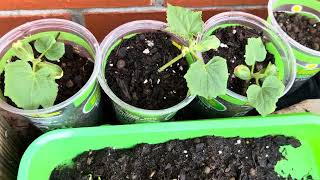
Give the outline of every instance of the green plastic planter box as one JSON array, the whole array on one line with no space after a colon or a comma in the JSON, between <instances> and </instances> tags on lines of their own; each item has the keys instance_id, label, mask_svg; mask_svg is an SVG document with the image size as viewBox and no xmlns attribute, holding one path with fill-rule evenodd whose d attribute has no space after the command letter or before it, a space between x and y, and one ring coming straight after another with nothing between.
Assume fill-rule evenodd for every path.
<instances>
[{"instance_id":1,"label":"green plastic planter box","mask_svg":"<svg viewBox=\"0 0 320 180\"><path fill-rule=\"evenodd\" d=\"M23 156L19 169L18 180L44 180L48 179L53 169L57 166L65 163L70 164L72 159L80 153L92 149L99 149L107 147L124 148L131 147L139 143L159 143L174 139L185 139L202 136L209 135L228 137L233 137L237 136L244 137L259 137L267 135L280 135L293 136L300 140L302 146L295 148L288 146L284 147L287 160L283 160L279 161L275 169L279 174L285 176L289 174L295 178L301 179L306 175L311 175L316 180L320 179L320 116L309 114L295 114L293 115L276 115L264 118L260 117L249 117L215 120L209 120L178 122L154 123L114 126L105 126L85 128L58 130L45 134L32 143Z\"/></svg>"}]
</instances>

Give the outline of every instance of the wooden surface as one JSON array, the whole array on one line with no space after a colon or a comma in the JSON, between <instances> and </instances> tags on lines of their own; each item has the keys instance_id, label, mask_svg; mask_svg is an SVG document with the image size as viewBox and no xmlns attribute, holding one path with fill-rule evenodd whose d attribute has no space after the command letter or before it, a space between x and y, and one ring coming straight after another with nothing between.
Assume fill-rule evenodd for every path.
<instances>
[{"instance_id":1,"label":"wooden surface","mask_svg":"<svg viewBox=\"0 0 320 180\"><path fill-rule=\"evenodd\" d=\"M297 104L291 106L287 108L280 110L274 113L277 114L283 114L296 113L305 112L309 112L317 114L320 114L320 99L308 99L310 100L305 100Z\"/></svg>"}]
</instances>

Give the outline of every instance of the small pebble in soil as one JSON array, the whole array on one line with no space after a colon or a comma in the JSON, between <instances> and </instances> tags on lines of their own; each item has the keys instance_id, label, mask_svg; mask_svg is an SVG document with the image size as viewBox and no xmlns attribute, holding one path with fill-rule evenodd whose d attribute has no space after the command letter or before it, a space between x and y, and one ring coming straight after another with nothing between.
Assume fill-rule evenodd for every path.
<instances>
[{"instance_id":1,"label":"small pebble in soil","mask_svg":"<svg viewBox=\"0 0 320 180\"><path fill-rule=\"evenodd\" d=\"M143 53L145 54L149 54L150 52L150 50L148 48L144 50Z\"/></svg>"},{"instance_id":2,"label":"small pebble in soil","mask_svg":"<svg viewBox=\"0 0 320 180\"><path fill-rule=\"evenodd\" d=\"M124 68L126 64L124 60L120 59L121 60L118 60L117 64L117 68L120 69Z\"/></svg>"},{"instance_id":3,"label":"small pebble in soil","mask_svg":"<svg viewBox=\"0 0 320 180\"><path fill-rule=\"evenodd\" d=\"M68 80L66 84L67 87L70 88L74 86L74 84L72 80Z\"/></svg>"}]
</instances>

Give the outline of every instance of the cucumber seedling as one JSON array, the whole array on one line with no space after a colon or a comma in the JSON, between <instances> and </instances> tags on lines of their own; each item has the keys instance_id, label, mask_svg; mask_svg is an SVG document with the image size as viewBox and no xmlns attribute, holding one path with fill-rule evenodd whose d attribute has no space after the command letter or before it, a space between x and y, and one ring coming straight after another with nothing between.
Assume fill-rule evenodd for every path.
<instances>
[{"instance_id":1,"label":"cucumber seedling","mask_svg":"<svg viewBox=\"0 0 320 180\"><path fill-rule=\"evenodd\" d=\"M191 54L197 61L192 63L184 77L186 79L187 85L191 94L201 96L209 99L214 98L220 95L226 94L227 87L228 73L227 64L224 58L217 56L213 57L207 64L197 55L197 51L201 53L213 49L217 49L220 45L219 39L213 35L203 35L204 22L202 20L202 12L194 12L188 9L176 6L168 5L167 10L167 30L188 42L188 46L178 46L182 53L161 67L158 71L160 73L188 54ZM198 37L203 36L202 40L198 40Z\"/></svg>"},{"instance_id":2,"label":"cucumber seedling","mask_svg":"<svg viewBox=\"0 0 320 180\"><path fill-rule=\"evenodd\" d=\"M14 54L18 59L12 62L10 61L5 65L4 72L5 81L4 95L8 97L19 107L25 109L37 109L41 106L45 108L52 106L56 99L58 91L58 85L54 80L59 79L63 76L63 71L60 66L49 62L48 61L58 61L65 54L65 47L63 42L56 41L59 37L60 33L56 35L51 35L40 37L34 41L34 47L37 52L42 53L36 58L32 46L25 40L19 40L12 45L12 50ZM49 60L45 62L44 57Z\"/></svg>"},{"instance_id":3,"label":"cucumber seedling","mask_svg":"<svg viewBox=\"0 0 320 180\"><path fill-rule=\"evenodd\" d=\"M285 87L282 81L278 77L278 71L276 66L270 62L266 68L264 68L257 72L254 72L256 62L262 62L265 60L267 52L265 48L264 44L261 38L249 38L247 44L245 48L245 61L246 65L238 65L234 70L235 76L243 80L249 81L254 78L255 84L250 85L246 92L248 100L248 104L256 108L259 113L264 116L274 112L276 108L276 104L278 100L282 95ZM251 69L247 67L251 65ZM259 83L262 82L262 85Z\"/></svg>"}]
</instances>

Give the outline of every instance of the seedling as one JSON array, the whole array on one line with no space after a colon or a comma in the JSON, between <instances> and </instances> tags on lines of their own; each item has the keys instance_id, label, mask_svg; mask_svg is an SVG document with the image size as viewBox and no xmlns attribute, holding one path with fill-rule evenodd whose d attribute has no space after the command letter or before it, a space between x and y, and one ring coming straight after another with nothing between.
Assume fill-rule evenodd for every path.
<instances>
[{"instance_id":1,"label":"seedling","mask_svg":"<svg viewBox=\"0 0 320 180\"><path fill-rule=\"evenodd\" d=\"M168 5L167 10L167 23L168 27L167 30L175 34L188 42L188 46L178 46L182 53L176 57L160 68L157 72L161 72L176 62L190 53L196 60L196 62L192 63L190 67L184 77L186 81L191 94L201 96L210 99L225 94L227 89L228 71L226 61L224 58L218 56L214 57L206 64L203 61L197 54L197 51L201 53L213 49L217 49L220 45L220 41L216 36L212 35L205 35L201 40L197 40L197 37L203 36L203 29L204 23L202 20L202 12L194 12L188 9L176 6Z\"/></svg>"},{"instance_id":2,"label":"seedling","mask_svg":"<svg viewBox=\"0 0 320 180\"><path fill-rule=\"evenodd\" d=\"M243 80L250 81L251 79L255 79L255 84L250 85L246 92L248 100L249 105L254 106L260 114L264 116L274 112L276 108L276 104L278 100L284 92L284 85L281 80L278 79L278 72L276 66L270 62L267 67L262 69L258 72L254 72L256 62L262 62L265 60L267 52L263 43L260 37L258 38L248 38L248 44L246 45L245 60L246 65L240 65L235 68L234 71L235 76ZM251 71L250 69L248 66L251 66ZM263 81L262 85L259 84Z\"/></svg>"},{"instance_id":3,"label":"seedling","mask_svg":"<svg viewBox=\"0 0 320 180\"><path fill-rule=\"evenodd\" d=\"M63 76L63 71L60 66L57 65L44 60L44 56L48 61L58 61L64 55L65 51L64 43L56 41L59 37L60 33L56 35L51 35L42 37L35 40L34 45L35 50L42 54L36 58L31 45L24 40L19 40L12 45L12 49L15 55L18 59L12 62L9 61L6 65L4 70L5 76L5 81L4 95L9 97L18 107L25 109L37 109L41 106L45 108L52 106L57 96L58 90L58 85L54 80L59 79Z\"/></svg>"}]
</instances>

